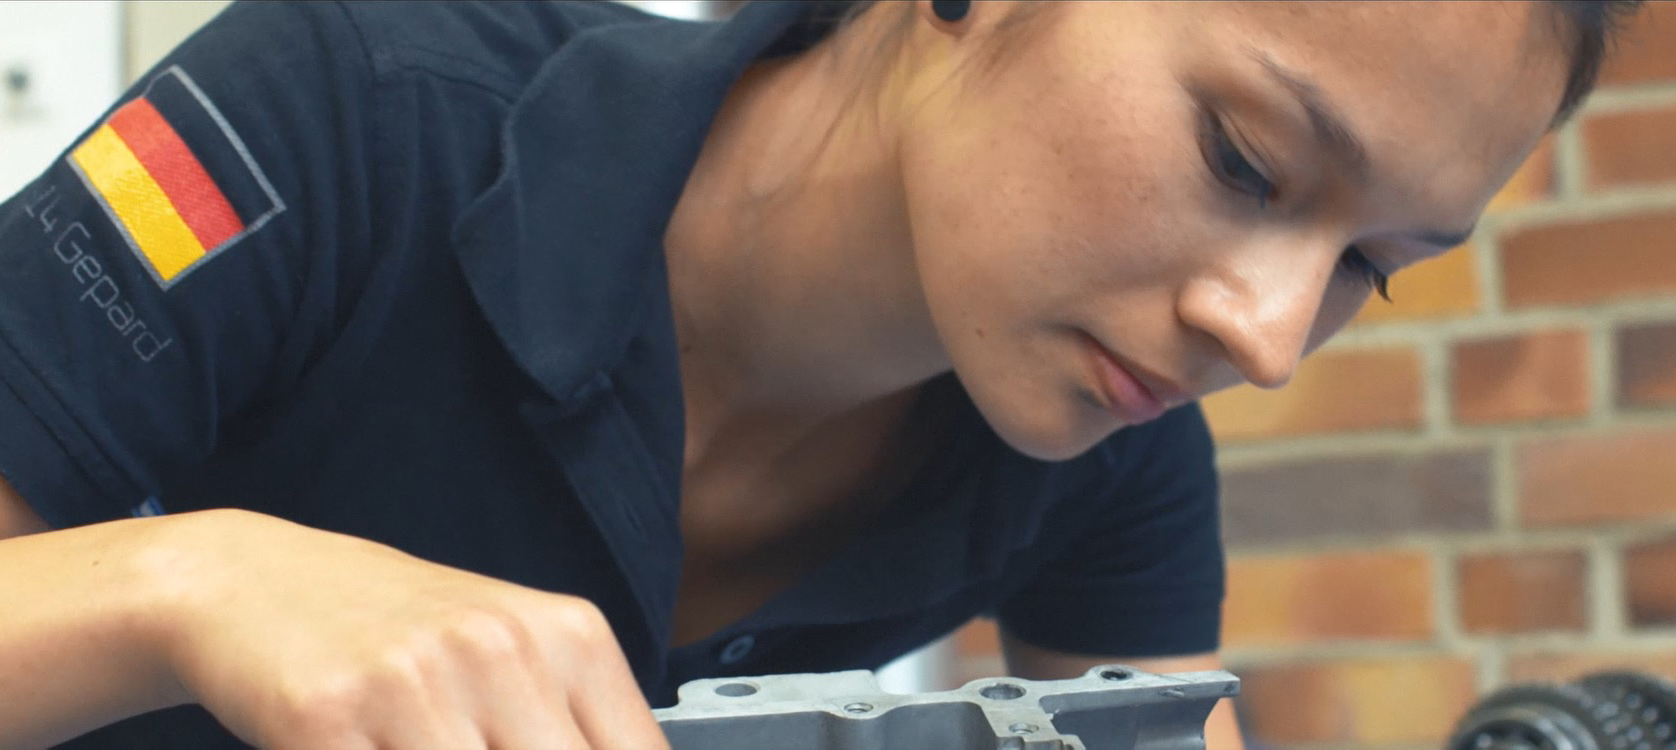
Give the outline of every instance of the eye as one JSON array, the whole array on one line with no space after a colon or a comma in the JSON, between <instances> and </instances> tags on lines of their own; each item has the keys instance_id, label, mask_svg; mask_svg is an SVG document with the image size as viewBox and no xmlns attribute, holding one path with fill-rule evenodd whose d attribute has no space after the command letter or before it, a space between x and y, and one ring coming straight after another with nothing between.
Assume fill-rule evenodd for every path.
<instances>
[{"instance_id":1,"label":"eye","mask_svg":"<svg viewBox=\"0 0 1676 750\"><path fill-rule=\"evenodd\" d=\"M1274 196L1277 186L1259 170L1230 137L1220 118L1207 110L1201 109L1200 141L1202 154L1213 175L1226 186L1241 193L1258 198L1259 207L1264 207Z\"/></svg>"},{"instance_id":2,"label":"eye","mask_svg":"<svg viewBox=\"0 0 1676 750\"><path fill-rule=\"evenodd\" d=\"M1387 302L1391 301L1388 291L1389 276L1377 268L1358 247L1352 245L1346 249L1340 260L1341 267L1348 273L1374 291Z\"/></svg>"}]
</instances>

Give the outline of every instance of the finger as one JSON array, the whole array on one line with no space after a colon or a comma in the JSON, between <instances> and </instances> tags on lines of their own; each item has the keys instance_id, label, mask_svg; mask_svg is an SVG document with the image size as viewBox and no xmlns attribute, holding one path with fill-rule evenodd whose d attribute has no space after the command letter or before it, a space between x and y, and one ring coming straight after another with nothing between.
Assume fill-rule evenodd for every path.
<instances>
[{"instance_id":1,"label":"finger","mask_svg":"<svg viewBox=\"0 0 1676 750\"><path fill-rule=\"evenodd\" d=\"M523 721L513 725L495 725L488 747L492 750L594 750L601 746L590 744L580 728L570 718L566 711L560 710L558 719L537 722Z\"/></svg>"},{"instance_id":2,"label":"finger","mask_svg":"<svg viewBox=\"0 0 1676 750\"><path fill-rule=\"evenodd\" d=\"M640 712L621 710L621 704L602 696L579 696L571 705L576 724L584 734L587 748L591 750L670 750L670 745L647 707ZM601 710L603 706L614 710Z\"/></svg>"},{"instance_id":3,"label":"finger","mask_svg":"<svg viewBox=\"0 0 1676 750\"><path fill-rule=\"evenodd\" d=\"M474 714L469 688L457 666L449 662L422 662L414 665L414 673L402 684L405 688L382 692L380 704L373 707L376 712L378 747L384 750L486 750L488 744Z\"/></svg>"},{"instance_id":4,"label":"finger","mask_svg":"<svg viewBox=\"0 0 1676 750\"><path fill-rule=\"evenodd\" d=\"M491 748L510 750L536 750L548 748L560 748L567 750L589 748L582 732L575 723L564 695L544 686L541 678L522 668L501 670L486 677L491 684L483 684L473 699L477 710L478 722Z\"/></svg>"},{"instance_id":5,"label":"finger","mask_svg":"<svg viewBox=\"0 0 1676 750\"><path fill-rule=\"evenodd\" d=\"M595 750L601 746L591 745L578 726L573 722L567 720L562 722L555 722L546 729L524 737L509 737L504 740L496 740L490 744L491 750Z\"/></svg>"},{"instance_id":6,"label":"finger","mask_svg":"<svg viewBox=\"0 0 1676 750\"><path fill-rule=\"evenodd\" d=\"M445 714L425 716L406 713L391 718L380 731L377 747L381 750L486 750L490 746L474 720L456 710Z\"/></svg>"},{"instance_id":7,"label":"finger","mask_svg":"<svg viewBox=\"0 0 1676 750\"><path fill-rule=\"evenodd\" d=\"M583 672L584 680L571 682L570 705L576 721L594 750L634 750L668 748L668 743L637 683L624 657L613 647L605 653L598 654Z\"/></svg>"},{"instance_id":8,"label":"finger","mask_svg":"<svg viewBox=\"0 0 1676 750\"><path fill-rule=\"evenodd\" d=\"M259 743L255 746L271 750L377 750L378 744L364 735L329 737L286 737L267 742Z\"/></svg>"},{"instance_id":9,"label":"finger","mask_svg":"<svg viewBox=\"0 0 1676 750\"><path fill-rule=\"evenodd\" d=\"M563 605L550 610L550 618L540 631L553 636L536 642L546 669L538 674L545 691L560 705L568 706L573 721L581 730L592 750L655 750L669 746L655 719L607 620L599 610L583 600L567 597L555 600Z\"/></svg>"}]
</instances>

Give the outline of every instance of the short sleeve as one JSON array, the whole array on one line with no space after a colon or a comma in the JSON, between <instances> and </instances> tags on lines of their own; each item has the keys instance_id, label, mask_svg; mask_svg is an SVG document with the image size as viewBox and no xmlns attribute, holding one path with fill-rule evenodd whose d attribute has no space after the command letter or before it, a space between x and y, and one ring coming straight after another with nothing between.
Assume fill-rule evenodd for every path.
<instances>
[{"instance_id":1,"label":"short sleeve","mask_svg":"<svg viewBox=\"0 0 1676 750\"><path fill-rule=\"evenodd\" d=\"M141 513L169 479L202 463L227 421L296 380L329 332L350 252L366 245L368 175L366 105L372 84L363 45L340 7L325 3L242 3L233 5L146 75L37 179L0 205L0 471L50 524L59 528Z\"/></svg>"},{"instance_id":2,"label":"short sleeve","mask_svg":"<svg viewBox=\"0 0 1676 750\"><path fill-rule=\"evenodd\" d=\"M1099 482L1089 496L1070 498L1071 508L1092 508L1092 516L1046 568L998 610L1002 629L1027 643L1069 653L1131 657L1169 656L1211 652L1218 647L1225 570L1218 514L1218 483L1211 437L1197 404L1178 408L1148 426L1143 441L1117 437L1100 447L1113 471L1113 482Z\"/></svg>"}]
</instances>

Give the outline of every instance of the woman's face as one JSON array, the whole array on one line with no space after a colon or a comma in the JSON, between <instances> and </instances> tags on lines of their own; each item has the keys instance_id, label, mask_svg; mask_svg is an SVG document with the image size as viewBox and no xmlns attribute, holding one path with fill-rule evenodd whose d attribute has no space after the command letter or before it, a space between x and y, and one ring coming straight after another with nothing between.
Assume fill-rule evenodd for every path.
<instances>
[{"instance_id":1,"label":"woman's face","mask_svg":"<svg viewBox=\"0 0 1676 750\"><path fill-rule=\"evenodd\" d=\"M1169 407L1245 381L1272 388L1287 383L1299 360L1354 317L1376 280L1459 244L1489 200L1544 134L1561 96L1569 60L1560 22L1543 3L1221 3L1057 3L1026 19L999 57L984 32L1015 9L1014 3L978 3L963 24L935 28L925 7L915 29L917 109L906 125L901 153L916 259L932 318L957 372L990 423L1016 448L1045 460L1075 456L1123 425L1148 420Z\"/></svg>"}]
</instances>

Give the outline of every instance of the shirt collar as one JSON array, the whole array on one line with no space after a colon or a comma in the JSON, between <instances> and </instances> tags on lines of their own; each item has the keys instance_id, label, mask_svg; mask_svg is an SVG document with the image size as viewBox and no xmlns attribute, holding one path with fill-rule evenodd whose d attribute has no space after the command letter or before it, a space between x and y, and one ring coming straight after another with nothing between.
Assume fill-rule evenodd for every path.
<instances>
[{"instance_id":1,"label":"shirt collar","mask_svg":"<svg viewBox=\"0 0 1676 750\"><path fill-rule=\"evenodd\" d=\"M618 361L650 311L667 310L667 305L647 305L647 300L668 297L661 238L710 126L730 86L756 58L797 51L818 39L843 3L749 2L729 22L701 24L663 19L599 26L578 33L545 62L509 114L502 136L502 170L493 184L470 205L455 226L453 236L465 276L484 315L520 366L561 403L583 399L598 380L595 374Z\"/></svg>"}]
</instances>

